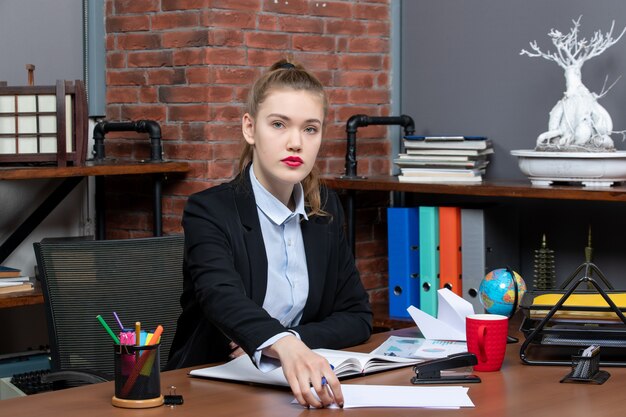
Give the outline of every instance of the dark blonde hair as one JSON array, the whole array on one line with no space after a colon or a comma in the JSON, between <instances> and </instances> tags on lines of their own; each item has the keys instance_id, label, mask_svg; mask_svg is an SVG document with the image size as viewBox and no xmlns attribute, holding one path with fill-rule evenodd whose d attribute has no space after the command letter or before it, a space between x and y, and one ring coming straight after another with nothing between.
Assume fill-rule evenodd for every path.
<instances>
[{"instance_id":1,"label":"dark blonde hair","mask_svg":"<svg viewBox=\"0 0 626 417\"><path fill-rule=\"evenodd\" d=\"M256 80L249 92L245 110L252 118L256 119L259 107L266 99L272 90L284 88L302 91L307 91L319 95L323 103L323 113L325 118L328 107L328 99L323 86L320 81L300 64L284 59L273 64L266 73ZM312 170L302 182L305 204L308 209L308 215L327 215L322 209L319 178L319 171L315 165ZM253 147L245 141L240 157L239 166L241 173L245 168L253 159Z\"/></svg>"}]
</instances>

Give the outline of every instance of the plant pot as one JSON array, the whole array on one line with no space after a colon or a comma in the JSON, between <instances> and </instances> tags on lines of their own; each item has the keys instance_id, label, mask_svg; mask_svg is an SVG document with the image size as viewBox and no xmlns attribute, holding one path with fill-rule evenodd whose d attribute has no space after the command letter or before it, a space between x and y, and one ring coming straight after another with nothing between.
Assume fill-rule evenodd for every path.
<instances>
[{"instance_id":1,"label":"plant pot","mask_svg":"<svg viewBox=\"0 0 626 417\"><path fill-rule=\"evenodd\" d=\"M626 181L626 151L604 152L543 152L531 150L512 150L511 155L517 156L520 169L530 180L533 185L549 185L555 182L570 182L579 183L585 186L604 187L610 186L617 182Z\"/></svg>"}]
</instances>

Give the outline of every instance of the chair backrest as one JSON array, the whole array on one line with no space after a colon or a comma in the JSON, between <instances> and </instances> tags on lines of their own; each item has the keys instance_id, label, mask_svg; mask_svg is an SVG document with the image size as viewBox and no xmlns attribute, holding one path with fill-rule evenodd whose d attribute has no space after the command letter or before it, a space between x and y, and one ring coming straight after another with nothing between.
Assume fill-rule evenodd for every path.
<instances>
[{"instance_id":1,"label":"chair backrest","mask_svg":"<svg viewBox=\"0 0 626 417\"><path fill-rule=\"evenodd\" d=\"M170 236L117 240L44 239L34 245L44 296L52 358L51 366L54 371L77 369L85 369L113 375L114 371L113 339L108 335L96 318L100 314L117 335L120 329L112 313L117 313L126 328L133 329L135 321L140 321L142 329L153 331L159 323L164 327L160 350L160 366L164 368L176 328L176 322L181 312L179 300L183 282L182 273L184 237Z\"/></svg>"}]
</instances>

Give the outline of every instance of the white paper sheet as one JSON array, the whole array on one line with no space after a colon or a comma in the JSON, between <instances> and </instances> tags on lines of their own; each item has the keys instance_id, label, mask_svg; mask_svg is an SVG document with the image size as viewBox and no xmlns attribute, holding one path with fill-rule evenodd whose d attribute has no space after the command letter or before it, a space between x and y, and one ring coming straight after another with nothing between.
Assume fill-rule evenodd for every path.
<instances>
[{"instance_id":1,"label":"white paper sheet","mask_svg":"<svg viewBox=\"0 0 626 417\"><path fill-rule=\"evenodd\" d=\"M469 388L461 386L429 387L403 386L364 385L352 384L342 384L342 391L344 398L344 408L383 407L403 407L448 408L475 407L468 395ZM339 408L334 404L327 408Z\"/></svg>"}]
</instances>

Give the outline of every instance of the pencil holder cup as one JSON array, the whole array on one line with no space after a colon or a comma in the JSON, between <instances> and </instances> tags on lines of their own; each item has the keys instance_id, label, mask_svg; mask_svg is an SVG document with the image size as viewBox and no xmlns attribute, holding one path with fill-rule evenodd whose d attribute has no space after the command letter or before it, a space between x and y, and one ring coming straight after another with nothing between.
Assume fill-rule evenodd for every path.
<instances>
[{"instance_id":1,"label":"pencil holder cup","mask_svg":"<svg viewBox=\"0 0 626 417\"><path fill-rule=\"evenodd\" d=\"M114 366L115 394L112 399L112 404L117 407L130 408L146 408L159 406L163 404L164 398L161 394L160 383L160 369L159 352L160 344L140 346L114 344Z\"/></svg>"}]
</instances>

